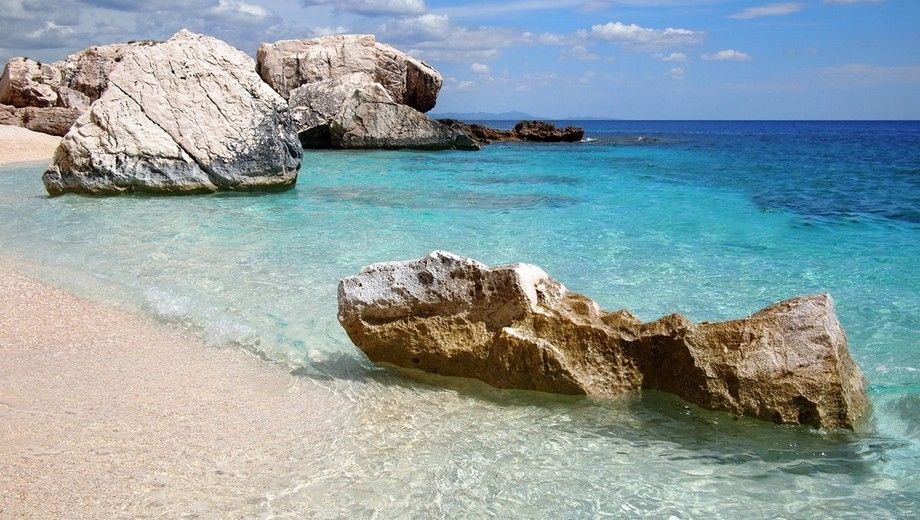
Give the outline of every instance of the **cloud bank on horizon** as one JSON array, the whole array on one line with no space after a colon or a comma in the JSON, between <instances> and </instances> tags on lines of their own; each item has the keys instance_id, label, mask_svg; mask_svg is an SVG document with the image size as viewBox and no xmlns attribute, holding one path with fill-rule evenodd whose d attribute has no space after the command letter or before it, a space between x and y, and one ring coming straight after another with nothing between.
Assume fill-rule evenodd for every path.
<instances>
[{"instance_id":1,"label":"cloud bank on horizon","mask_svg":"<svg viewBox=\"0 0 920 520\"><path fill-rule=\"evenodd\" d=\"M920 19L920 2L909 0L803 0L799 1L703 0L511 0L506 2L437 0L0 0L0 60L19 55L49 61L94 44L143 39L164 39L183 27L219 37L253 55L260 42L343 33L370 33L435 65L445 75L445 86L435 112L501 112L518 110L544 117L602 117L648 119L920 119L920 36L915 28Z\"/></svg>"}]
</instances>

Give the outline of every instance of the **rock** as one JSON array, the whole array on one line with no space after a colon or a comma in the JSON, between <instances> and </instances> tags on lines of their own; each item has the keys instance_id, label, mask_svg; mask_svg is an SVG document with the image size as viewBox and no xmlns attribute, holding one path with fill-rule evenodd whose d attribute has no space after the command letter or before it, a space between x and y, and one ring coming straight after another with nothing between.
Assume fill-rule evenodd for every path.
<instances>
[{"instance_id":1,"label":"rock","mask_svg":"<svg viewBox=\"0 0 920 520\"><path fill-rule=\"evenodd\" d=\"M436 251L420 260L374 264L339 283L339 320L351 339L371 360L443 375L476 378L498 388L514 388L560 393L611 396L642 389L669 392L705 408L783 423L794 423L829 428L854 428L867 411L866 382L850 356L844 332L836 318L833 299L825 294L796 298L775 304L744 319L715 323L694 323L677 313L645 324L626 311L603 312L594 301L568 290L536 266L519 264L490 268L474 260Z\"/></svg>"},{"instance_id":2,"label":"rock","mask_svg":"<svg viewBox=\"0 0 920 520\"><path fill-rule=\"evenodd\" d=\"M130 43L95 46L71 55L66 59L50 64L36 62L27 58L13 58L8 62L0 79L0 104L10 105L20 110L17 116L18 125L34 130L54 135L63 136L78 117L89 108L90 104L101 96L107 85L109 76L119 62L138 46L151 45L150 41ZM48 113L39 113L45 109Z\"/></svg>"},{"instance_id":3,"label":"rock","mask_svg":"<svg viewBox=\"0 0 920 520\"><path fill-rule=\"evenodd\" d=\"M429 118L423 114L408 106L394 102L387 92L380 84L373 83L353 92L345 101L330 125L330 138L333 146L352 149L369 148L397 149L404 148L437 150L444 149L477 150L479 146L466 135Z\"/></svg>"},{"instance_id":4,"label":"rock","mask_svg":"<svg viewBox=\"0 0 920 520\"><path fill-rule=\"evenodd\" d=\"M576 142L582 140L584 136L583 129L575 127L568 127L561 129L550 123L542 121L521 121L514 126L514 133L522 139L526 141L547 142Z\"/></svg>"},{"instance_id":5,"label":"rock","mask_svg":"<svg viewBox=\"0 0 920 520\"><path fill-rule=\"evenodd\" d=\"M82 92L63 86L58 88L59 105L64 108L77 109L81 114L88 109L93 100L88 96Z\"/></svg>"},{"instance_id":6,"label":"rock","mask_svg":"<svg viewBox=\"0 0 920 520\"><path fill-rule=\"evenodd\" d=\"M180 193L289 188L295 183L301 158L301 151L286 102L257 76L253 60L243 53L216 39L182 30L166 42L150 45L127 55L110 76L109 86L98 100L77 121L61 142L52 165L43 177L47 191L53 196L67 192L110 194L131 191L162 193Z\"/></svg>"},{"instance_id":7,"label":"rock","mask_svg":"<svg viewBox=\"0 0 920 520\"><path fill-rule=\"evenodd\" d=\"M329 125L339 112L346 99L356 91L366 87L370 88L377 84L364 73L355 73L336 79L330 79L303 85L291 91L289 100L292 116L296 123L302 146L306 148L327 148L333 146Z\"/></svg>"},{"instance_id":8,"label":"rock","mask_svg":"<svg viewBox=\"0 0 920 520\"><path fill-rule=\"evenodd\" d=\"M57 136L64 136L81 114L83 110L61 107L29 107L19 108L9 105L0 105L0 124L18 126L35 131Z\"/></svg>"},{"instance_id":9,"label":"rock","mask_svg":"<svg viewBox=\"0 0 920 520\"><path fill-rule=\"evenodd\" d=\"M424 112L433 108L443 81L441 75L427 64L395 49L391 46L376 42L374 35L336 35L312 39L290 40L261 44L257 54L257 68L262 78L286 99L290 97L291 91L306 84L337 79L357 73L362 73L384 86L393 100Z\"/></svg>"},{"instance_id":10,"label":"rock","mask_svg":"<svg viewBox=\"0 0 920 520\"><path fill-rule=\"evenodd\" d=\"M53 65L39 63L27 58L13 58L5 66L2 77L0 77L0 103L14 106L18 108L29 107L48 107L57 105L58 97L56 90L52 85L57 85L60 81L60 73Z\"/></svg>"},{"instance_id":11,"label":"rock","mask_svg":"<svg viewBox=\"0 0 920 520\"><path fill-rule=\"evenodd\" d=\"M22 115L18 109L10 105L0 104L0 125L23 126Z\"/></svg>"},{"instance_id":12,"label":"rock","mask_svg":"<svg viewBox=\"0 0 920 520\"><path fill-rule=\"evenodd\" d=\"M501 130L478 124L468 123L453 119L439 119L438 121L456 130L463 132L481 144L489 144L493 142L498 142L519 141L520 139L515 135L513 131Z\"/></svg>"},{"instance_id":13,"label":"rock","mask_svg":"<svg viewBox=\"0 0 920 520\"><path fill-rule=\"evenodd\" d=\"M90 47L69 56L63 60L53 64L60 71L62 86L69 89L84 94L89 100L89 104L98 99L106 89L109 77L117 65L129 54L138 48L154 45L159 42L147 41L138 42L120 43Z\"/></svg>"},{"instance_id":14,"label":"rock","mask_svg":"<svg viewBox=\"0 0 920 520\"><path fill-rule=\"evenodd\" d=\"M64 136L83 112L83 110L74 108L56 107L36 108L38 107L28 107L19 109L21 116L22 126L31 130L57 136Z\"/></svg>"},{"instance_id":15,"label":"rock","mask_svg":"<svg viewBox=\"0 0 920 520\"><path fill-rule=\"evenodd\" d=\"M516 124L513 130L500 130L477 124L468 123L453 119L441 119L439 121L457 130L465 133L481 144L488 144L492 142L513 142L518 141L541 142L578 142L584 138L584 130L577 127L568 127L561 129L550 123L541 121L522 121Z\"/></svg>"},{"instance_id":16,"label":"rock","mask_svg":"<svg viewBox=\"0 0 920 520\"><path fill-rule=\"evenodd\" d=\"M264 80L287 99L297 125L302 146L306 148L410 148L433 149L479 149L477 145L464 136L429 119L421 113L434 107L442 82L440 74L428 65L384 44L378 43L372 35L339 35L306 40L287 40L261 46L258 53L258 71Z\"/></svg>"}]
</instances>

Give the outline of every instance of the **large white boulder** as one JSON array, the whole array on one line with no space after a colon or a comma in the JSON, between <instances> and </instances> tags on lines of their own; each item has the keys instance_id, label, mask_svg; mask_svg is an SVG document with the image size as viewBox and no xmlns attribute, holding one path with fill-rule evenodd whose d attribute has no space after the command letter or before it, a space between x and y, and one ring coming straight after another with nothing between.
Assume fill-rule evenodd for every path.
<instances>
[{"instance_id":1,"label":"large white boulder","mask_svg":"<svg viewBox=\"0 0 920 520\"><path fill-rule=\"evenodd\" d=\"M165 42L144 45L125 55L109 77L109 86L89 110L81 116L63 139L52 164L43 178L47 191L52 195L74 192L94 194L109 194L130 191L178 193L287 188L295 183L301 159L301 150L286 101L260 79L249 56L219 40L183 30Z\"/></svg>"}]
</instances>

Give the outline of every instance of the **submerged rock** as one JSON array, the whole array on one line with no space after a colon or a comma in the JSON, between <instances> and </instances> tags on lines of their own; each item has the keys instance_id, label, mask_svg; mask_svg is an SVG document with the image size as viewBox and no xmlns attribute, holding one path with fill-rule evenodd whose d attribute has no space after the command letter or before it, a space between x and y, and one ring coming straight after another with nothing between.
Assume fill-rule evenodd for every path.
<instances>
[{"instance_id":1,"label":"submerged rock","mask_svg":"<svg viewBox=\"0 0 920 520\"><path fill-rule=\"evenodd\" d=\"M219 40L182 30L165 42L146 46L143 50L126 55L109 77L109 86L102 95L68 132L57 151L52 165L42 178L51 196L69 192L108 194L130 191L177 193L286 188L294 185L301 159L301 151L286 102L258 77L251 57Z\"/></svg>"},{"instance_id":2,"label":"submerged rock","mask_svg":"<svg viewBox=\"0 0 920 520\"><path fill-rule=\"evenodd\" d=\"M612 396L641 389L669 392L709 410L721 410L780 423L793 423L830 428L854 428L867 409L866 383L848 350L845 334L836 317L832 298L826 294L801 297L777 303L743 319L715 323L694 323L677 313L646 324L624 310L609 312L601 310L594 301L568 290L535 265L519 264L490 268L474 260L438 251L420 260L374 264L339 283L339 320L351 339L373 361L445 375L476 378L498 388L514 388L561 393Z\"/></svg>"},{"instance_id":3,"label":"submerged rock","mask_svg":"<svg viewBox=\"0 0 920 520\"><path fill-rule=\"evenodd\" d=\"M583 128L573 127L559 128L550 123L542 121L519 121L512 130L501 130L474 123L468 123L453 119L440 119L439 121L454 129L465 133L481 144L488 144L492 142L512 142L517 141L540 142L579 142L585 137Z\"/></svg>"}]
</instances>

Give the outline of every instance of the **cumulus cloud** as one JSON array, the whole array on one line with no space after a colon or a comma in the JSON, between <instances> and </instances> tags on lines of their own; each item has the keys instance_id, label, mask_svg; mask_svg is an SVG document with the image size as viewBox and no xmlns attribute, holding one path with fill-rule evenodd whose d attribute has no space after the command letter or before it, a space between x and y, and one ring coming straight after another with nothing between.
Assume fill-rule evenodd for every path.
<instances>
[{"instance_id":1,"label":"cumulus cloud","mask_svg":"<svg viewBox=\"0 0 920 520\"><path fill-rule=\"evenodd\" d=\"M333 35L338 34L345 34L350 32L349 28L344 26L338 25L340 26L316 26L310 28L311 35L316 37L323 36Z\"/></svg>"},{"instance_id":2,"label":"cumulus cloud","mask_svg":"<svg viewBox=\"0 0 920 520\"><path fill-rule=\"evenodd\" d=\"M315 6L324 5L333 6L336 10L370 16L405 15L411 15L424 13L428 10L424 0L302 0L302 4L308 6Z\"/></svg>"},{"instance_id":3,"label":"cumulus cloud","mask_svg":"<svg viewBox=\"0 0 920 520\"><path fill-rule=\"evenodd\" d=\"M260 23L270 18L273 14L264 7L258 5L237 0L219 0L218 5L211 7L208 11L211 15L243 23Z\"/></svg>"},{"instance_id":4,"label":"cumulus cloud","mask_svg":"<svg viewBox=\"0 0 920 520\"><path fill-rule=\"evenodd\" d=\"M672 78L677 79L683 79L686 77L687 69L682 66L681 67L677 67L670 69L669 74Z\"/></svg>"},{"instance_id":5,"label":"cumulus cloud","mask_svg":"<svg viewBox=\"0 0 920 520\"><path fill-rule=\"evenodd\" d=\"M802 4L795 2L787 2L783 3L777 3L747 8L728 16L729 18L740 19L751 19L769 16L780 16L792 14L802 10Z\"/></svg>"},{"instance_id":6,"label":"cumulus cloud","mask_svg":"<svg viewBox=\"0 0 920 520\"><path fill-rule=\"evenodd\" d=\"M474 62L470 67L471 72L481 75L487 75L490 73L490 69L488 65L477 62Z\"/></svg>"},{"instance_id":7,"label":"cumulus cloud","mask_svg":"<svg viewBox=\"0 0 920 520\"><path fill-rule=\"evenodd\" d=\"M726 49L713 53L701 55L703 59L709 61L747 61L751 59L751 56L743 52L732 49Z\"/></svg>"},{"instance_id":8,"label":"cumulus cloud","mask_svg":"<svg viewBox=\"0 0 920 520\"><path fill-rule=\"evenodd\" d=\"M662 47L697 44L704 39L706 33L680 28L672 28L658 29L643 27L636 24L625 24L621 22L608 22L610 23L593 25L589 31L583 31L579 34L589 38L640 47Z\"/></svg>"},{"instance_id":9,"label":"cumulus cloud","mask_svg":"<svg viewBox=\"0 0 920 520\"><path fill-rule=\"evenodd\" d=\"M687 55L683 53L677 52L673 52L669 54L660 54L662 53L655 54L655 57L662 61L669 62L683 62L687 61Z\"/></svg>"},{"instance_id":10,"label":"cumulus cloud","mask_svg":"<svg viewBox=\"0 0 920 520\"><path fill-rule=\"evenodd\" d=\"M584 45L578 44L562 51L561 57L574 59L580 61L590 61L597 60L599 56L597 54L593 53Z\"/></svg>"},{"instance_id":11,"label":"cumulus cloud","mask_svg":"<svg viewBox=\"0 0 920 520\"><path fill-rule=\"evenodd\" d=\"M0 0L0 48L38 50L68 47L79 41L81 36L79 28L79 19L77 7L72 0L62 0L58 2L51 0Z\"/></svg>"},{"instance_id":12,"label":"cumulus cloud","mask_svg":"<svg viewBox=\"0 0 920 520\"><path fill-rule=\"evenodd\" d=\"M133 0L79 0L80 3L92 7L130 12L174 11L179 10L184 11L201 9L214 7L218 2L217 0L161 0L153 2Z\"/></svg>"},{"instance_id":13,"label":"cumulus cloud","mask_svg":"<svg viewBox=\"0 0 920 520\"><path fill-rule=\"evenodd\" d=\"M481 61L497 57L502 49L516 45L543 44L554 44L557 40L557 36L547 33L540 34L522 33L511 28L482 26L478 27L469 27L454 25L449 16L444 14L427 13L418 16L402 17L388 20L379 26L376 32L381 40L407 47L411 53L426 59L467 62L474 61Z\"/></svg>"}]
</instances>

